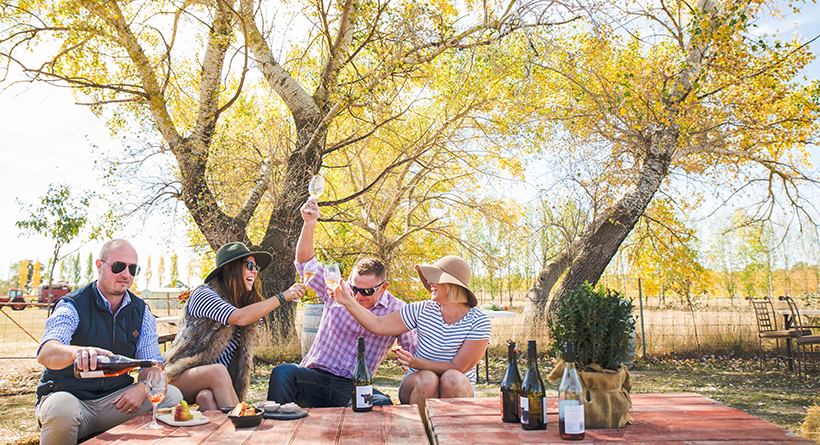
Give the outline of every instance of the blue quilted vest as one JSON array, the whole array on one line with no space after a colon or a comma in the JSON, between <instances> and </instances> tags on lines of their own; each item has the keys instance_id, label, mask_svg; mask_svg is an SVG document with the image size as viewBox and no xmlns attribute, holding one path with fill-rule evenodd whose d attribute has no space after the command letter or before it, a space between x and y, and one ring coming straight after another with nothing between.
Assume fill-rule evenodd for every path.
<instances>
[{"instance_id":1,"label":"blue quilted vest","mask_svg":"<svg viewBox=\"0 0 820 445\"><path fill-rule=\"evenodd\" d=\"M121 308L115 319L98 293L96 281L61 298L75 307L80 319L77 329L71 339L70 345L98 347L109 350L116 354L131 358L135 357L144 314L146 306L142 300L130 293L130 304ZM43 396L56 391L68 391L81 400L91 400L106 396L132 384L134 379L127 374L115 377L78 379L73 375L73 365L57 371L45 368L37 388L38 403Z\"/></svg>"}]
</instances>

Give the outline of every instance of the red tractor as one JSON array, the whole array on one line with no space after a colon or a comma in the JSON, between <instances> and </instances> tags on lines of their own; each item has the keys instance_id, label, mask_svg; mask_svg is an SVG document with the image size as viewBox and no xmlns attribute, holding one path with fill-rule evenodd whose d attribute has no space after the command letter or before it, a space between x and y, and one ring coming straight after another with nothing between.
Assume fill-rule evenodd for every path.
<instances>
[{"instance_id":1,"label":"red tractor","mask_svg":"<svg viewBox=\"0 0 820 445\"><path fill-rule=\"evenodd\" d=\"M17 311L25 309L26 305L26 302L24 298L24 291L20 289L13 288L9 290L7 297L3 296L0 296L0 306L11 306L12 309ZM12 304L17 303L19 304Z\"/></svg>"}]
</instances>

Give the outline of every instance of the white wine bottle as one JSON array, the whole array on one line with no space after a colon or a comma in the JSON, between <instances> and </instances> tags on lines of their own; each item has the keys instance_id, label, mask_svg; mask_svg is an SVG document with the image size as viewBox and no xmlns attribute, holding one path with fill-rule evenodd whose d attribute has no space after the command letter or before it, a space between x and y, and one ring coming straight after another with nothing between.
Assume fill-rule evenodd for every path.
<instances>
[{"instance_id":1,"label":"white wine bottle","mask_svg":"<svg viewBox=\"0 0 820 445\"><path fill-rule=\"evenodd\" d=\"M559 434L562 439L567 440L580 440L584 438L585 434L585 420L583 390L575 366L575 352L574 343L568 341L565 346L564 358L565 366L561 381L559 385Z\"/></svg>"},{"instance_id":2,"label":"white wine bottle","mask_svg":"<svg viewBox=\"0 0 820 445\"><path fill-rule=\"evenodd\" d=\"M138 368L161 367L161 362L150 360L141 360L133 359L118 355L112 357L104 356L97 356L97 364L95 370L83 371L78 367L78 364L75 360L74 369L74 374L76 378L91 378L116 377Z\"/></svg>"},{"instance_id":3,"label":"white wine bottle","mask_svg":"<svg viewBox=\"0 0 820 445\"><path fill-rule=\"evenodd\" d=\"M365 348L364 337L358 337L358 356L353 375L352 408L354 412L360 412L371 411L373 406L373 393L371 376L367 366L365 355Z\"/></svg>"},{"instance_id":4,"label":"white wine bottle","mask_svg":"<svg viewBox=\"0 0 820 445\"><path fill-rule=\"evenodd\" d=\"M547 428L545 388L537 366L537 349L535 340L528 340L528 364L526 373L521 386L520 405L520 419L523 430L542 430Z\"/></svg>"},{"instance_id":5,"label":"white wine bottle","mask_svg":"<svg viewBox=\"0 0 820 445\"><path fill-rule=\"evenodd\" d=\"M505 374L501 383L501 400L502 422L515 423L520 422L520 416L519 412L520 404L521 378L517 363L516 350L516 343L508 340L508 363Z\"/></svg>"}]
</instances>

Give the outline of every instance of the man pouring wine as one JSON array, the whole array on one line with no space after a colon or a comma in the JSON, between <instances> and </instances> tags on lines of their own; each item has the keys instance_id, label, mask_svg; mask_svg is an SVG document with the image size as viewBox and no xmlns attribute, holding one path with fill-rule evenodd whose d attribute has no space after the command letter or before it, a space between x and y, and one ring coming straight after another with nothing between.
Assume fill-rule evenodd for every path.
<instances>
[{"instance_id":1,"label":"man pouring wine","mask_svg":"<svg viewBox=\"0 0 820 445\"><path fill-rule=\"evenodd\" d=\"M98 280L63 297L47 321L37 356L44 369L37 391L36 417L41 428L40 444L76 444L78 439L111 428L151 409L153 404L147 399L148 388L145 382L148 371L143 369L136 384L128 374L105 370L107 366L100 366L100 357L107 364L122 359L118 356L130 357L148 363L162 363L163 359L159 349L155 319L143 301L128 291L139 270L137 253L129 242L119 239L106 242L95 264L99 274ZM177 388L168 385L167 394L160 404L164 407L174 407L183 397Z\"/></svg>"}]
</instances>

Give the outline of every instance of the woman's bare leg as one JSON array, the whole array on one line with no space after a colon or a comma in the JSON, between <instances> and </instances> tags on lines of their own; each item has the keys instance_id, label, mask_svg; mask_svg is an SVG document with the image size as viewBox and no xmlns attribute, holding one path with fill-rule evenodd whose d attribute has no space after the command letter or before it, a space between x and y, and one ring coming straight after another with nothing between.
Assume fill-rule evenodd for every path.
<instances>
[{"instance_id":1,"label":"woman's bare leg","mask_svg":"<svg viewBox=\"0 0 820 445\"><path fill-rule=\"evenodd\" d=\"M440 378L440 398L468 398L474 396L472 386L470 381L464 373L454 369L452 369L445 372Z\"/></svg>"},{"instance_id":2,"label":"woman's bare leg","mask_svg":"<svg viewBox=\"0 0 820 445\"><path fill-rule=\"evenodd\" d=\"M200 409L201 412L214 410L218 410L220 408L217 403L213 393L210 389L203 389L198 392L196 396L196 403Z\"/></svg>"},{"instance_id":3,"label":"woman's bare leg","mask_svg":"<svg viewBox=\"0 0 820 445\"><path fill-rule=\"evenodd\" d=\"M401 386L401 391L399 397L402 404L417 404L422 414L426 405L425 400L428 398L439 398L439 377L431 371L423 370L412 373L407 376Z\"/></svg>"},{"instance_id":4,"label":"woman's bare leg","mask_svg":"<svg viewBox=\"0 0 820 445\"><path fill-rule=\"evenodd\" d=\"M232 384L230 376L224 365L218 364L211 364L188 369L181 374L178 378L170 383L180 389L183 395L184 399L190 403L196 403L199 392L203 390L210 390L218 408L223 407L233 407L240 403Z\"/></svg>"}]
</instances>

